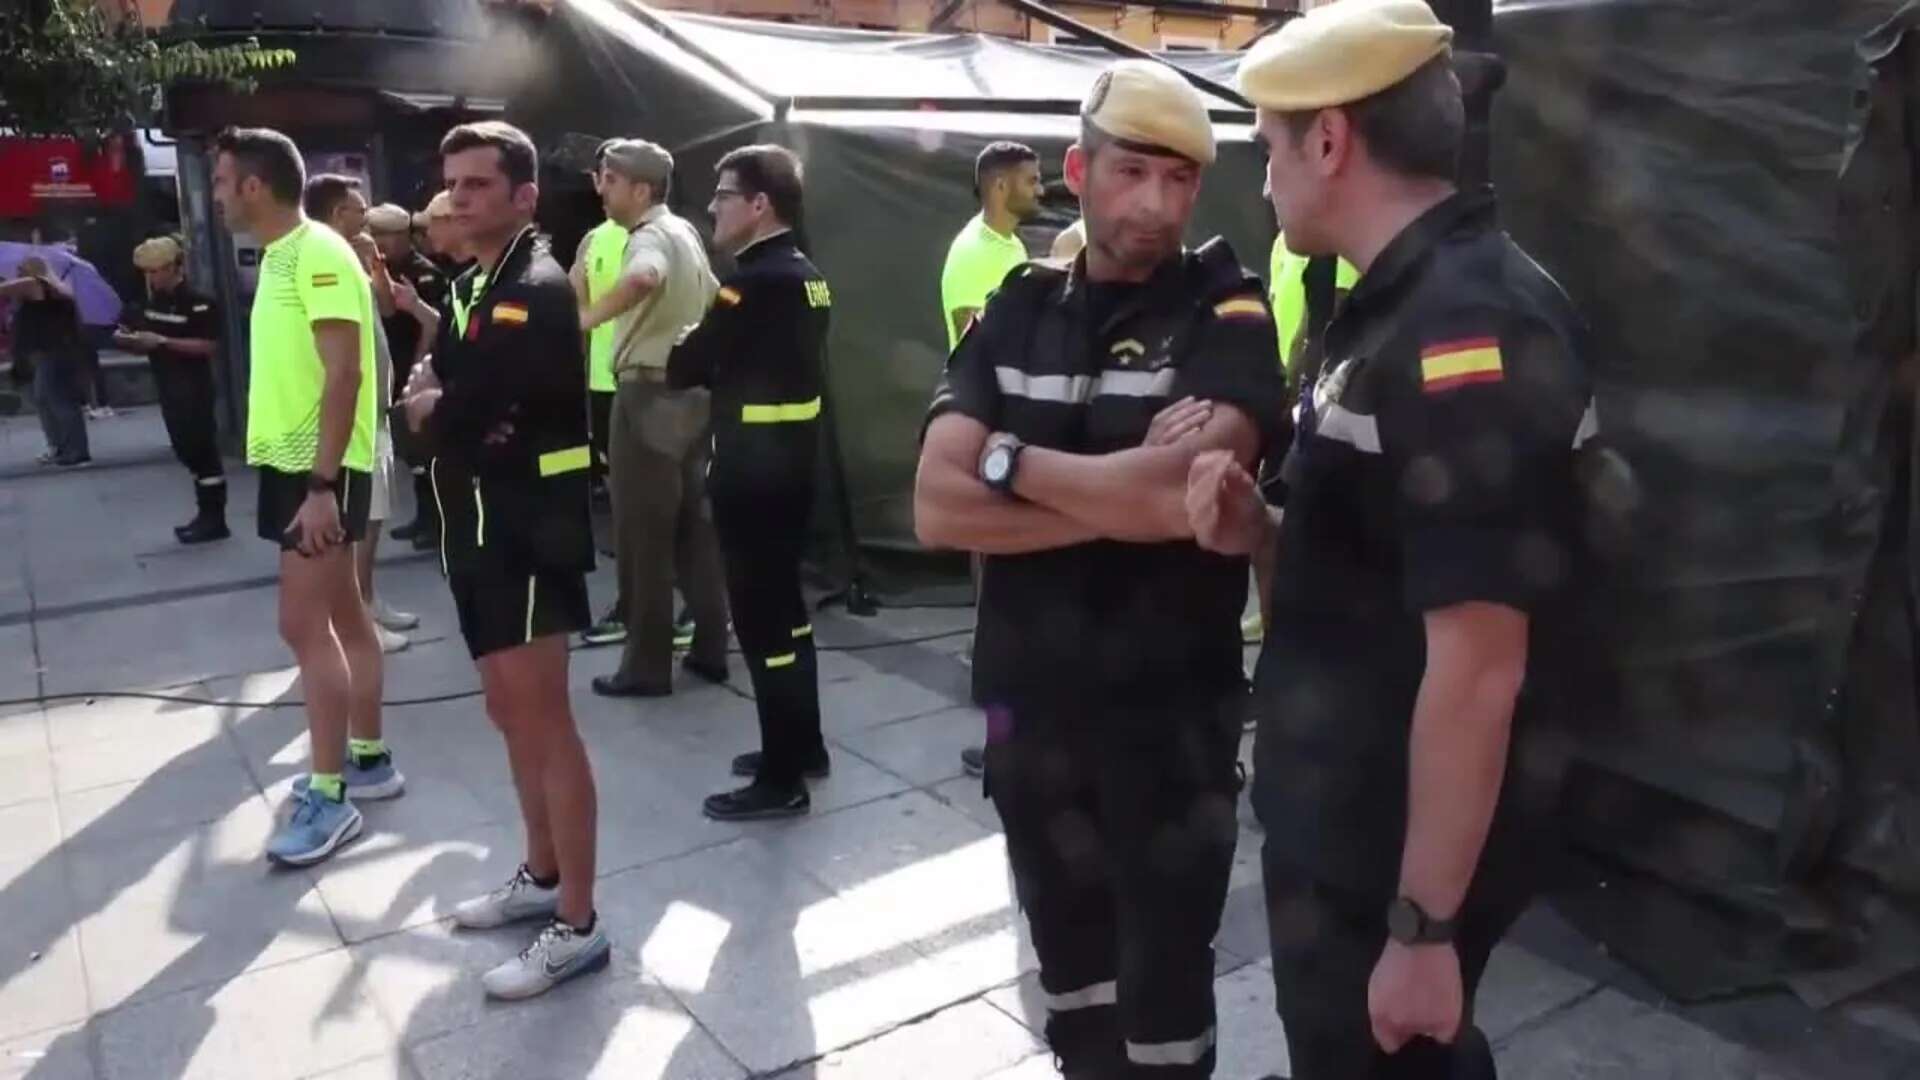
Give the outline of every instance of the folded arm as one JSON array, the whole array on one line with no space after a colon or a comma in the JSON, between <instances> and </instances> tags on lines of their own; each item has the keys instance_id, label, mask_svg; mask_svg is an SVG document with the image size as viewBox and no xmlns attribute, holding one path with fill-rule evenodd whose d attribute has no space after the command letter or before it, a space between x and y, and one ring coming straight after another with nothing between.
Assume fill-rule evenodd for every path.
<instances>
[{"instance_id":1,"label":"folded arm","mask_svg":"<svg viewBox=\"0 0 1920 1080\"><path fill-rule=\"evenodd\" d=\"M987 487L978 477L978 462L990 431L982 423L962 413L950 412L934 418L927 430L916 476L914 502L916 535L922 544L932 548L957 549L993 555L1020 554L1071 546L1100 538L1096 531L1053 509L1006 496Z\"/></svg>"}]
</instances>

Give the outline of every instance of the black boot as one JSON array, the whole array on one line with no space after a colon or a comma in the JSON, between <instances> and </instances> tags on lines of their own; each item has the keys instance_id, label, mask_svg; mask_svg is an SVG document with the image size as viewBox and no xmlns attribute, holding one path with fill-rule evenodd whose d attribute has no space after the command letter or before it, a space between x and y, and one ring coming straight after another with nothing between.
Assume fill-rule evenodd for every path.
<instances>
[{"instance_id":1,"label":"black boot","mask_svg":"<svg viewBox=\"0 0 1920 1080\"><path fill-rule=\"evenodd\" d=\"M226 487L224 481L218 484L196 484L196 496L198 503L198 513L193 521L175 530L176 538L183 544L191 545L227 539L231 535L225 519Z\"/></svg>"},{"instance_id":2,"label":"black boot","mask_svg":"<svg viewBox=\"0 0 1920 1080\"><path fill-rule=\"evenodd\" d=\"M416 551L434 550L439 546L441 529L437 511L438 506L429 472L423 470L412 475L416 507L416 515L413 521L392 531L393 538L410 541Z\"/></svg>"}]
</instances>

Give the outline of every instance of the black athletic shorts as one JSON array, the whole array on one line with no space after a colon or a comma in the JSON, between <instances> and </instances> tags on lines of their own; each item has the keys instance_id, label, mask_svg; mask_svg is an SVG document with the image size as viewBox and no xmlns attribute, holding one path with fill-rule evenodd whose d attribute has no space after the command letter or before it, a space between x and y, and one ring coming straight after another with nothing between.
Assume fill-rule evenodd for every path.
<instances>
[{"instance_id":1,"label":"black athletic shorts","mask_svg":"<svg viewBox=\"0 0 1920 1080\"><path fill-rule=\"evenodd\" d=\"M308 473L288 473L262 466L259 470L258 534L261 539L275 542L284 551L298 550L298 539L287 533L307 495ZM335 479L333 489L348 542L358 542L366 538L373 477L368 473L343 468Z\"/></svg>"},{"instance_id":2,"label":"black athletic shorts","mask_svg":"<svg viewBox=\"0 0 1920 1080\"><path fill-rule=\"evenodd\" d=\"M545 572L513 576L487 571L454 574L448 579L461 629L473 659L523 645L542 637L585 630L592 622L585 575L577 572Z\"/></svg>"}]
</instances>

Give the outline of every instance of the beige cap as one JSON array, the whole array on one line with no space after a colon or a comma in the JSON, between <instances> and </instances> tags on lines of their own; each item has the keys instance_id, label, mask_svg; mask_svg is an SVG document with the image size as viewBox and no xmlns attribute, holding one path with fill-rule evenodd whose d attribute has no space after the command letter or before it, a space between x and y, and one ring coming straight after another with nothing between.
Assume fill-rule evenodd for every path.
<instances>
[{"instance_id":1,"label":"beige cap","mask_svg":"<svg viewBox=\"0 0 1920 1080\"><path fill-rule=\"evenodd\" d=\"M413 217L413 227L425 229L430 219L448 217L452 214L450 196L445 190L436 193L430 200L425 209Z\"/></svg>"},{"instance_id":2,"label":"beige cap","mask_svg":"<svg viewBox=\"0 0 1920 1080\"><path fill-rule=\"evenodd\" d=\"M132 260L136 267L143 271L159 270L175 264L184 256L184 249L178 240L171 236L161 236L148 239L137 245L133 252Z\"/></svg>"},{"instance_id":3,"label":"beige cap","mask_svg":"<svg viewBox=\"0 0 1920 1080\"><path fill-rule=\"evenodd\" d=\"M407 231L411 224L411 217L403 207L392 203L384 203L370 209L367 213L367 227L373 233L391 233Z\"/></svg>"},{"instance_id":4,"label":"beige cap","mask_svg":"<svg viewBox=\"0 0 1920 1080\"><path fill-rule=\"evenodd\" d=\"M599 155L602 166L632 181L648 183L657 187L669 180L673 171L674 163L671 153L656 144L641 139L615 139L603 144Z\"/></svg>"},{"instance_id":5,"label":"beige cap","mask_svg":"<svg viewBox=\"0 0 1920 1080\"><path fill-rule=\"evenodd\" d=\"M1425 0L1338 0L1288 22L1277 32L1255 44L1240 63L1237 76L1238 91L1258 106L1281 112L1300 112L1343 105L1364 99L1400 83L1433 58L1448 53L1453 31L1437 19Z\"/></svg>"},{"instance_id":6,"label":"beige cap","mask_svg":"<svg viewBox=\"0 0 1920 1080\"><path fill-rule=\"evenodd\" d=\"M1162 63L1145 60L1122 60L1102 71L1081 107L1081 119L1116 139L1165 149L1203 165L1211 165L1216 157L1215 136L1203 97L1182 76Z\"/></svg>"},{"instance_id":7,"label":"beige cap","mask_svg":"<svg viewBox=\"0 0 1920 1080\"><path fill-rule=\"evenodd\" d=\"M1084 218L1076 221L1056 235L1051 245L1049 258L1058 261L1071 261L1076 258L1086 245Z\"/></svg>"}]
</instances>

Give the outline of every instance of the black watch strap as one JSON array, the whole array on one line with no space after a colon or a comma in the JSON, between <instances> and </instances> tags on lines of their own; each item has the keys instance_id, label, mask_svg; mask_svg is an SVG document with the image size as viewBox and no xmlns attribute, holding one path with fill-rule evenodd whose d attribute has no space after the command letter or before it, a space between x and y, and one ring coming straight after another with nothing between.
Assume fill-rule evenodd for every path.
<instances>
[{"instance_id":1,"label":"black watch strap","mask_svg":"<svg viewBox=\"0 0 1920 1080\"><path fill-rule=\"evenodd\" d=\"M1451 943L1455 938L1456 920L1443 920L1432 918L1412 899L1400 896L1389 906L1387 920L1390 937L1399 944L1413 946Z\"/></svg>"},{"instance_id":2,"label":"black watch strap","mask_svg":"<svg viewBox=\"0 0 1920 1080\"><path fill-rule=\"evenodd\" d=\"M309 493L329 493L335 490L336 481L325 477L316 471L310 471L307 476L306 489Z\"/></svg>"}]
</instances>

